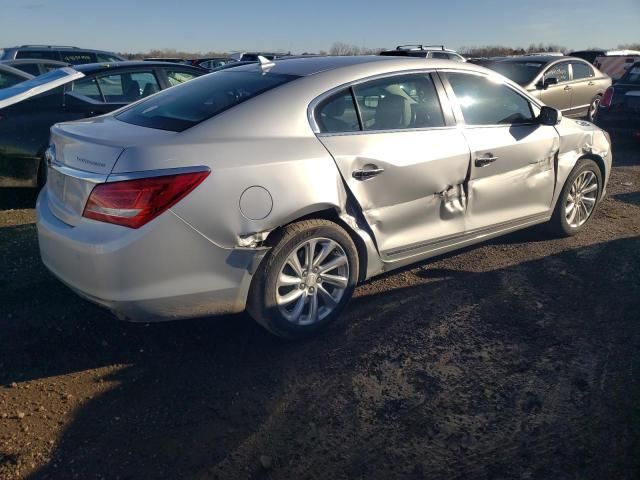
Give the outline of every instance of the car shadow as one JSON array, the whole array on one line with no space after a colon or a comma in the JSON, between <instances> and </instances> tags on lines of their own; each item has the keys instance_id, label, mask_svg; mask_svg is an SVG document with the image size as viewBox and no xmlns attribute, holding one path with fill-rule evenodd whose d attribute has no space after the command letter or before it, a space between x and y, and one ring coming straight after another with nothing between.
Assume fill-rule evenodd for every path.
<instances>
[{"instance_id":1,"label":"car shadow","mask_svg":"<svg viewBox=\"0 0 640 480\"><path fill-rule=\"evenodd\" d=\"M297 343L281 341L264 332L246 315L147 325L118 322L105 311L78 298L38 264L33 225L1 229L0 264L12 273L0 283L0 301L7 313L0 317L0 336L3 340L2 384L48 379L49 389L63 395L71 387L56 378L67 373L95 384L98 392L74 407L47 463L27 478L325 478L329 477L390 478L406 467L413 477L506 478L526 470L534 477L626 478L637 465L632 449L639 426L632 412L640 399L632 372L640 366L637 354L640 287L636 273L640 260L640 237L633 237L571 250L479 274L445 258L417 269L415 284L402 282L403 273L391 274L360 287L342 320L320 337ZM274 460L266 469L259 464L261 454ZM19 258L14 265L6 252L9 244ZM625 291L612 302L610 293Z\"/></svg>"},{"instance_id":2,"label":"car shadow","mask_svg":"<svg viewBox=\"0 0 640 480\"><path fill-rule=\"evenodd\" d=\"M36 202L39 191L39 189L33 188L0 188L0 211L16 209L30 209L35 207Z\"/></svg>"}]
</instances>

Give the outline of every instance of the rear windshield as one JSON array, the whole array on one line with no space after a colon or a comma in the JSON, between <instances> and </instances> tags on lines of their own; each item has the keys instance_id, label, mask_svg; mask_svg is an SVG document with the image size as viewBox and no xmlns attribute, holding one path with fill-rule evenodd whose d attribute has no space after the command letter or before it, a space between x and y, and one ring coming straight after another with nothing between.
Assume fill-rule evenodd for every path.
<instances>
[{"instance_id":1,"label":"rear windshield","mask_svg":"<svg viewBox=\"0 0 640 480\"><path fill-rule=\"evenodd\" d=\"M519 85L525 85L529 83L534 79L545 64L540 62L508 62L496 62L485 66L503 75Z\"/></svg>"},{"instance_id":2,"label":"rear windshield","mask_svg":"<svg viewBox=\"0 0 640 480\"><path fill-rule=\"evenodd\" d=\"M629 84L640 85L640 63L634 65L623 75L619 81L619 83L624 84Z\"/></svg>"},{"instance_id":3,"label":"rear windshield","mask_svg":"<svg viewBox=\"0 0 640 480\"><path fill-rule=\"evenodd\" d=\"M134 105L116 116L118 120L128 123L151 128L181 132L230 108L298 77L297 76L274 74L263 74L259 72L235 71L231 69L206 75L167 90Z\"/></svg>"}]
</instances>

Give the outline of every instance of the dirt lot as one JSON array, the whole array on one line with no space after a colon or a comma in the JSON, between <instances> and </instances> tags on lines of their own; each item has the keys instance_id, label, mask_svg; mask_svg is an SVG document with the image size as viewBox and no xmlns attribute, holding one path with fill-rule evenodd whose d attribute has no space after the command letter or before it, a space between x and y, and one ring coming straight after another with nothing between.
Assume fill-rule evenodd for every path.
<instances>
[{"instance_id":1,"label":"dirt lot","mask_svg":"<svg viewBox=\"0 0 640 480\"><path fill-rule=\"evenodd\" d=\"M0 479L28 478L79 479L271 478L586 479L640 479L640 146L620 143L615 149L615 166L607 197L587 231L576 238L548 240L541 229L531 229L362 285L342 321L320 338L300 344L284 343L270 337L245 316L150 325L126 324L77 297L49 274L39 261L31 191L0 191Z\"/></svg>"}]
</instances>

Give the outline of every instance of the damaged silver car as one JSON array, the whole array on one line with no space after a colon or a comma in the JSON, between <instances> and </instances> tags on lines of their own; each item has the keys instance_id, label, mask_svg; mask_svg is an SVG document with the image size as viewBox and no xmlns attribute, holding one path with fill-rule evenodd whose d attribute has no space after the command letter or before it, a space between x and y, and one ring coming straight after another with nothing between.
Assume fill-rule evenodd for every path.
<instances>
[{"instance_id":1,"label":"damaged silver car","mask_svg":"<svg viewBox=\"0 0 640 480\"><path fill-rule=\"evenodd\" d=\"M55 125L47 154L48 180L37 201L38 231L42 260L55 275L85 298L109 308L122 318L146 322L247 311L263 326L280 337L299 338L316 333L338 318L359 282L388 271L545 221L557 234L572 235L584 229L604 195L611 168L611 145L606 133L590 123L567 119L497 73L474 65L443 60L368 56L364 57L323 57L271 62L263 58L257 63L211 74L172 88L102 117Z\"/></svg>"}]
</instances>

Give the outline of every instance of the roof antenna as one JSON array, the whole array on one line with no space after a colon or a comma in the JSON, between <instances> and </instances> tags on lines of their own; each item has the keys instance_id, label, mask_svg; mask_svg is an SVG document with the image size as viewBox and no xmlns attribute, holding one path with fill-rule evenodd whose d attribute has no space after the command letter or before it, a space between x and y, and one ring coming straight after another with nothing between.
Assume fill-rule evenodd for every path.
<instances>
[{"instance_id":1,"label":"roof antenna","mask_svg":"<svg viewBox=\"0 0 640 480\"><path fill-rule=\"evenodd\" d=\"M258 58L259 66L260 68L263 73L267 73L275 64L274 62L269 60L265 57L261 55L258 55L257 60Z\"/></svg>"}]
</instances>

